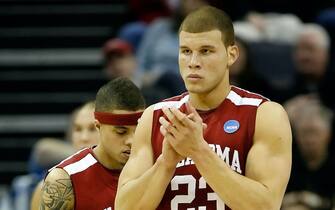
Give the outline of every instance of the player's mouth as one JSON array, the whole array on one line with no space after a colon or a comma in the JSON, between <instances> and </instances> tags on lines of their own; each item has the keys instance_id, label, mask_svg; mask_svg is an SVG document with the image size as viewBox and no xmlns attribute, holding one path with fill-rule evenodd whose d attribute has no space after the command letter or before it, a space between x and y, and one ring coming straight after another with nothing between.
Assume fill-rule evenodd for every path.
<instances>
[{"instance_id":1,"label":"player's mouth","mask_svg":"<svg viewBox=\"0 0 335 210\"><path fill-rule=\"evenodd\" d=\"M187 77L188 80L191 81L198 81L202 79L203 79L200 75L196 74L189 74Z\"/></svg>"},{"instance_id":2,"label":"player's mouth","mask_svg":"<svg viewBox=\"0 0 335 210\"><path fill-rule=\"evenodd\" d=\"M131 150L129 149L130 150L126 150L122 152L125 156L129 157L130 155Z\"/></svg>"}]
</instances>

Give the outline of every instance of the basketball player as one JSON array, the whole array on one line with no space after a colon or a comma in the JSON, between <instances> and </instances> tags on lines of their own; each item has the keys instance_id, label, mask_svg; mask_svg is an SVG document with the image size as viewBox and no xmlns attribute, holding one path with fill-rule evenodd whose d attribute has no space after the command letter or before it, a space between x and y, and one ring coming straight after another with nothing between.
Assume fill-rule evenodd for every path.
<instances>
[{"instance_id":1,"label":"basketball player","mask_svg":"<svg viewBox=\"0 0 335 210\"><path fill-rule=\"evenodd\" d=\"M75 110L73 112L71 116L70 124L69 128L67 132L67 139L71 140L71 145L74 151L78 151L84 148L92 146L97 145L99 140L98 133L97 129L95 127L94 120L94 116L95 102L87 102ZM43 179L36 185L31 199L30 210L38 210L40 205L41 199L41 192L43 184ZM63 149L52 145L48 146L48 152L53 153L52 157L60 154L59 149Z\"/></svg>"},{"instance_id":2,"label":"basketball player","mask_svg":"<svg viewBox=\"0 0 335 210\"><path fill-rule=\"evenodd\" d=\"M234 34L232 22L228 16L222 11L213 7L206 6L189 14L182 23L179 31L179 60L180 72L188 92L181 95L153 105L146 109L135 132L131 155L120 176L118 191L115 203L117 210L131 210L136 209L157 210L221 210L225 209L244 210L272 210L279 209L290 174L291 162L291 131L287 115L282 106L259 95L236 87L229 84L229 69L238 57L238 49L234 43ZM204 130L202 123L208 124Z\"/></svg>"},{"instance_id":3,"label":"basketball player","mask_svg":"<svg viewBox=\"0 0 335 210\"><path fill-rule=\"evenodd\" d=\"M44 182L42 193L42 199L40 209L45 210L57 209L66 210L85 210L92 209L109 210L114 209L114 201L116 193L118 177L121 170L128 159L130 153L131 141L137 122L145 107L145 103L139 89L129 80L125 78L118 78L108 83L100 88L96 96L95 113L95 125L99 133L99 144L95 147L87 148L80 151L66 159L56 166L51 169Z\"/></svg>"}]
</instances>

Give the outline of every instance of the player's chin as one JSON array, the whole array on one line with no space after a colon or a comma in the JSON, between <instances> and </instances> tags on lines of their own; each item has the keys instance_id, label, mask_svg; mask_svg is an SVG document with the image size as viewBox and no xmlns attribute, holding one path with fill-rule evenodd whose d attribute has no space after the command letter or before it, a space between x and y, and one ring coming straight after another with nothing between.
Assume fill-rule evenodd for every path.
<instances>
[{"instance_id":1,"label":"player's chin","mask_svg":"<svg viewBox=\"0 0 335 210\"><path fill-rule=\"evenodd\" d=\"M198 94L205 93L206 93L206 89L202 86L188 85L190 86L186 86L188 91L189 92Z\"/></svg>"},{"instance_id":2,"label":"player's chin","mask_svg":"<svg viewBox=\"0 0 335 210\"><path fill-rule=\"evenodd\" d=\"M122 152L120 156L120 159L123 161L120 161L126 163L129 158L130 154L131 153L123 152Z\"/></svg>"}]
</instances>

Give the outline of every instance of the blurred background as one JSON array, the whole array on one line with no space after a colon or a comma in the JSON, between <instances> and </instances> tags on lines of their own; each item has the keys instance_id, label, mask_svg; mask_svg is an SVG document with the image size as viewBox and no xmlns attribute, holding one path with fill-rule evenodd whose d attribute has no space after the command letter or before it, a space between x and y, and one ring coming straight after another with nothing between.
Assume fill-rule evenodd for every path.
<instances>
[{"instance_id":1,"label":"blurred background","mask_svg":"<svg viewBox=\"0 0 335 210\"><path fill-rule=\"evenodd\" d=\"M334 209L335 198L334 123L333 113L335 106L334 96L335 74L334 66L335 0L302 1L298 0L274 0L270 1L254 0L54 0L0 0L0 210L28 209L32 191L47 169L76 150L69 142L73 141L70 133L82 128L73 128L74 120L74 110L86 103L93 100L99 87L109 80L119 76L129 77L142 89L148 105L185 91L182 81L178 74L178 27L184 16L195 9L208 4L221 8L229 14L233 20L236 36L236 43L239 47L241 56L231 69L230 76L233 84L261 94L285 106L290 118L294 136L293 165L291 178L283 204L282 210Z\"/></svg>"}]
</instances>

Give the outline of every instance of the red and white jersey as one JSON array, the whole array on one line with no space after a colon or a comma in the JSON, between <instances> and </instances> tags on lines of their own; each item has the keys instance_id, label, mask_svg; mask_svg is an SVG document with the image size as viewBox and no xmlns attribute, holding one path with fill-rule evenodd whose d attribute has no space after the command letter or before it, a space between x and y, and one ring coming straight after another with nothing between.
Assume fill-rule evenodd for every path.
<instances>
[{"instance_id":1,"label":"red and white jersey","mask_svg":"<svg viewBox=\"0 0 335 210\"><path fill-rule=\"evenodd\" d=\"M253 143L253 139L255 127L255 123L257 108L264 102L269 100L259 95L233 86L228 95L222 103L216 109L199 113L203 120L203 122L207 124L207 128L204 132L204 138L208 143L210 148L237 173L244 175L245 171L246 161L248 153ZM174 175L157 210L226 210L230 209L213 191L200 174L196 168L193 161L189 158L178 163ZM165 115L162 111L162 107L175 107L185 112L186 108L185 104L189 97L188 93L185 93L154 105L154 109L152 133L152 144L155 160L161 154L163 137L160 132L160 128L159 117Z\"/></svg>"},{"instance_id":2,"label":"red and white jersey","mask_svg":"<svg viewBox=\"0 0 335 210\"><path fill-rule=\"evenodd\" d=\"M80 151L66 159L59 164L53 168L61 168L67 172L71 178L72 184L75 200L75 206L74 210L114 210L114 203L116 195L117 187L118 180L120 172L119 170L110 170L106 168L100 163L98 161L94 155L92 148L87 148Z\"/></svg>"}]
</instances>

